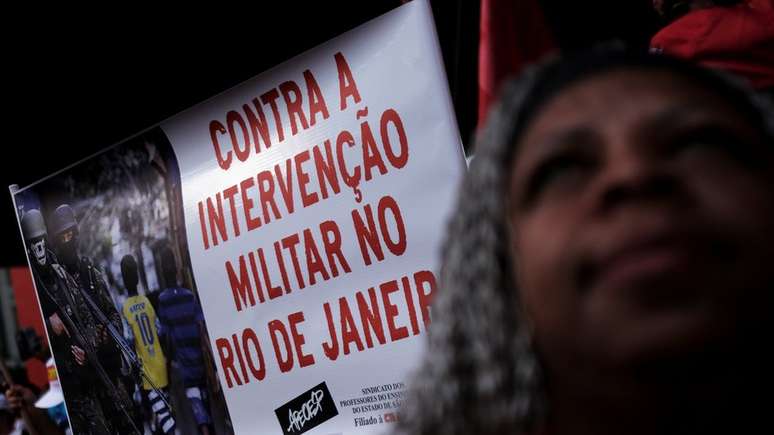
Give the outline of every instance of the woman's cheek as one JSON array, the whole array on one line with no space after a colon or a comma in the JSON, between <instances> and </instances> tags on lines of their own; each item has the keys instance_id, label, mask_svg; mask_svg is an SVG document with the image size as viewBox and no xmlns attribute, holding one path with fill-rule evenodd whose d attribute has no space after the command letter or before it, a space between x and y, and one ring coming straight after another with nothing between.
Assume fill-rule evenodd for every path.
<instances>
[{"instance_id":1,"label":"woman's cheek","mask_svg":"<svg viewBox=\"0 0 774 435\"><path fill-rule=\"evenodd\" d=\"M771 229L771 222L774 222L774 176L771 175L774 169L758 174L727 163L723 165L717 164L711 167L701 166L705 170L691 172L686 181L687 188L691 190L702 213L720 233L736 239L736 243L756 245L769 245L774 244L774 233Z\"/></svg>"},{"instance_id":2,"label":"woman's cheek","mask_svg":"<svg viewBox=\"0 0 774 435\"><path fill-rule=\"evenodd\" d=\"M561 322L571 308L568 304L573 300L571 275L568 270L566 233L558 222L537 215L521 222L515 241L515 251L518 264L514 265L519 286L526 309L532 318L550 323Z\"/></svg>"}]
</instances>

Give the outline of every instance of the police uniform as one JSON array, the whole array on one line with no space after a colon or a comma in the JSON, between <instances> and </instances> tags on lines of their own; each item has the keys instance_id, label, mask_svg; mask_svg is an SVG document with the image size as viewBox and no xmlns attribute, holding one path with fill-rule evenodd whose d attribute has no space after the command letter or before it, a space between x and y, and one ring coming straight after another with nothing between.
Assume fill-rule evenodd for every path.
<instances>
[{"instance_id":1,"label":"police uniform","mask_svg":"<svg viewBox=\"0 0 774 435\"><path fill-rule=\"evenodd\" d=\"M71 278L73 291L65 292L78 329L87 341L86 348L89 360L97 380L94 384L94 389L112 433L137 433L133 412L134 405L130 398L124 383L122 370L123 362L121 351L116 342L107 329L110 325L119 335L118 340L123 336L121 318L113 303L101 274L93 265L92 261L87 257L78 257L78 239L79 229L74 210L68 204L63 204L56 208L51 217L51 230L55 237L55 245L57 254L66 271Z\"/></svg>"},{"instance_id":2,"label":"police uniform","mask_svg":"<svg viewBox=\"0 0 774 435\"><path fill-rule=\"evenodd\" d=\"M120 315L113 302L108 292L108 288L100 271L96 269L88 257L81 257L73 277L80 287L90 298L115 329L123 337L123 326ZM121 350L106 330L106 326L94 318L94 333L97 338L95 347L98 359L104 368L117 389L116 393L123 397L128 404L135 405L129 398L129 392L134 390L132 383L128 377L124 375L124 368ZM116 433L133 433L132 426L120 406L110 392L100 389L97 395L103 404L103 410L107 419ZM138 416L135 409L129 409L132 418L137 422Z\"/></svg>"},{"instance_id":3,"label":"police uniform","mask_svg":"<svg viewBox=\"0 0 774 435\"><path fill-rule=\"evenodd\" d=\"M61 375L60 380L67 403L68 412L73 432L94 435L111 434L103 409L97 399L99 381L93 369L87 364L82 366L77 364L71 350L71 345L78 345L77 341L63 333L59 335L50 335L52 349ZM58 314L60 318L69 317L77 331L69 331L70 334L79 334L92 348L96 348L97 339L95 323L75 281L61 265L53 263L43 267L33 267L37 287L45 289L41 293L41 304L48 323L51 315ZM50 332L51 326L47 324Z\"/></svg>"},{"instance_id":4,"label":"police uniform","mask_svg":"<svg viewBox=\"0 0 774 435\"><path fill-rule=\"evenodd\" d=\"M30 258L30 262L39 298L49 333L49 340L61 377L61 384L67 403L71 426L75 433L93 435L105 435L110 433L102 408L96 398L94 372L87 366L77 365L70 346L93 347L96 342L96 336L92 333L93 329L86 328L82 325L93 324L76 282L57 261L55 255L45 247L47 236L46 225L39 210L33 209L28 211L22 216L21 225ZM50 319L55 313L60 317L68 330L69 336L63 332L58 335L54 335Z\"/></svg>"}]
</instances>

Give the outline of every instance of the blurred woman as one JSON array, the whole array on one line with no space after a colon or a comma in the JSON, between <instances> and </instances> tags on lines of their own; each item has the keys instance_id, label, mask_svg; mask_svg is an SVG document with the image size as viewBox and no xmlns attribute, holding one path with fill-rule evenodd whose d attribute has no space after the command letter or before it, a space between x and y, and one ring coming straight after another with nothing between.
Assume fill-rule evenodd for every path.
<instances>
[{"instance_id":1,"label":"blurred woman","mask_svg":"<svg viewBox=\"0 0 774 435\"><path fill-rule=\"evenodd\" d=\"M464 182L445 246L441 288L434 306L426 362L415 380L416 390L406 405L397 432L415 434L583 434L746 433L766 422L771 400L759 400L756 392L772 392L771 318L774 307L774 136L772 112L726 77L664 57L606 49L542 66L508 86L477 143L477 155Z\"/></svg>"}]
</instances>

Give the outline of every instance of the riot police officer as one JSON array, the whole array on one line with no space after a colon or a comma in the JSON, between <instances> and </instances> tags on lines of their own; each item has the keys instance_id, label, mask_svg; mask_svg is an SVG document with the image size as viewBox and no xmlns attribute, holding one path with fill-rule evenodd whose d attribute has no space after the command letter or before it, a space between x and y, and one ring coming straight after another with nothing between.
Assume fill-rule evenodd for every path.
<instances>
[{"instance_id":1,"label":"riot police officer","mask_svg":"<svg viewBox=\"0 0 774 435\"><path fill-rule=\"evenodd\" d=\"M57 261L56 257L47 247L47 231L43 217L36 208L25 213L20 221L40 302L50 337L50 342L61 377L61 384L66 398L71 425L75 434L105 435L110 433L102 408L96 398L93 370L86 365L86 348L96 342L96 337L88 332L94 330L83 325L94 324L75 280Z\"/></svg>"},{"instance_id":2,"label":"riot police officer","mask_svg":"<svg viewBox=\"0 0 774 435\"><path fill-rule=\"evenodd\" d=\"M121 433L131 433L136 430L135 424L132 420L136 417L133 404L129 398L128 392L135 389L127 386L130 382L124 374L124 362L117 342L123 335L123 326L120 315L113 302L101 273L94 265L89 257L79 255L79 228L74 211L67 203L56 208L52 216L51 228L54 235L54 243L56 254L67 271L74 279L82 293L87 306L85 317L90 317L93 321L85 322L83 326L95 339L94 349L98 362L105 370L110 379L102 381L103 387L98 392L98 396L103 404L103 410L114 431ZM111 336L110 327L116 334Z\"/></svg>"},{"instance_id":3,"label":"riot police officer","mask_svg":"<svg viewBox=\"0 0 774 435\"><path fill-rule=\"evenodd\" d=\"M56 263L55 255L48 249L47 232L44 220L39 210L32 209L24 213L21 220L22 231L28 255L35 280L43 280L48 284L53 285L57 278L56 273L52 265ZM63 327L52 300L46 293L41 291L39 297L45 318L50 330L57 330L57 335L61 332Z\"/></svg>"}]
</instances>

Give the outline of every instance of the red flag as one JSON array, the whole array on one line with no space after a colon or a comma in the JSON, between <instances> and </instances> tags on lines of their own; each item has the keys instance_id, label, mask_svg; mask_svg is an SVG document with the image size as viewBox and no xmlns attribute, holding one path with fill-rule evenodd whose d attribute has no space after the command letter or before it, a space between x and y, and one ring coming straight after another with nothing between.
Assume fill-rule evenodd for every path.
<instances>
[{"instance_id":1,"label":"red flag","mask_svg":"<svg viewBox=\"0 0 774 435\"><path fill-rule=\"evenodd\" d=\"M504 78L520 72L524 66L539 59L544 55L554 50L555 46L552 35L537 0L481 0L480 38L479 45L479 100L478 123L483 126L489 106L497 96L500 85Z\"/></svg>"},{"instance_id":2,"label":"red flag","mask_svg":"<svg viewBox=\"0 0 774 435\"><path fill-rule=\"evenodd\" d=\"M760 89L774 88L774 7L771 0L751 0L733 6L725 7L709 7L692 11L674 21L659 31L651 40L652 50L692 61L711 68L729 71L749 80L753 87Z\"/></svg>"}]
</instances>

